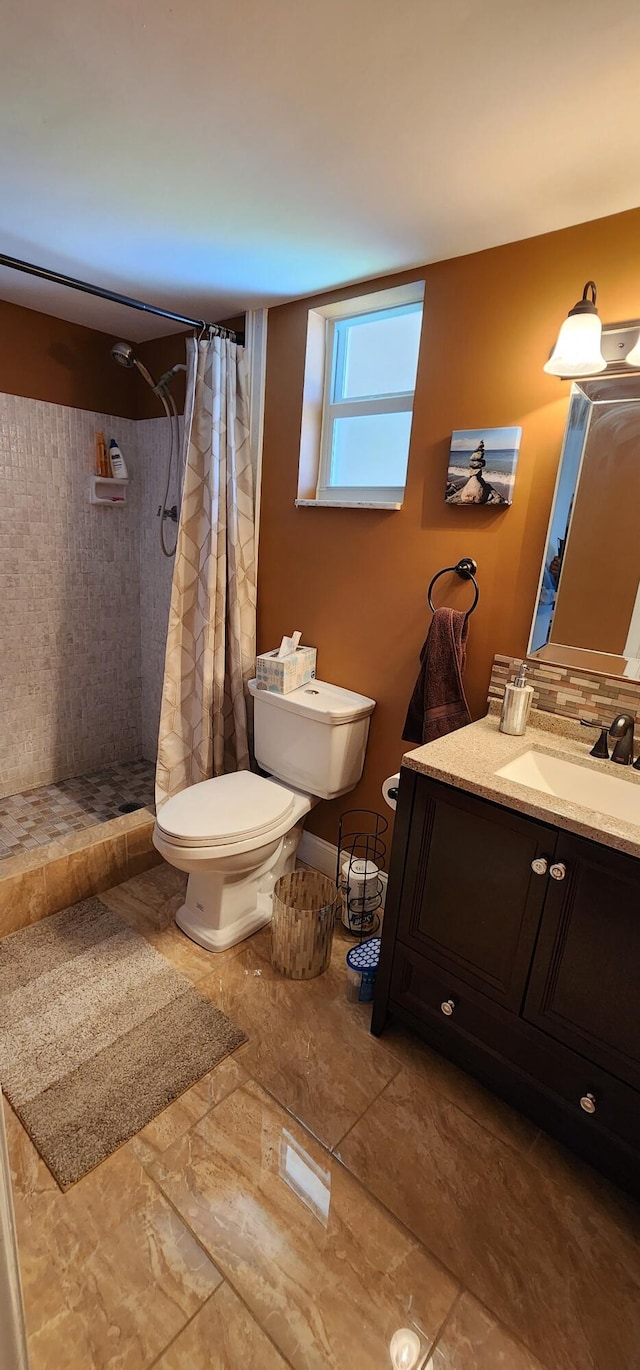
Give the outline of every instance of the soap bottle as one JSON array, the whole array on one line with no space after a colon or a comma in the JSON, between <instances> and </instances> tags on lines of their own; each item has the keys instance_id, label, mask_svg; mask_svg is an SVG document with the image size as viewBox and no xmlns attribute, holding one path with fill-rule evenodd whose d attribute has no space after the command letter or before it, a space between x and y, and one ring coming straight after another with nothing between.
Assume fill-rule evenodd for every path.
<instances>
[{"instance_id":1,"label":"soap bottle","mask_svg":"<svg viewBox=\"0 0 640 1370\"><path fill-rule=\"evenodd\" d=\"M517 736L523 735L525 732L534 693L533 687L527 683L526 677L528 669L527 663L521 662L516 679L506 684L500 720L500 731Z\"/></svg>"},{"instance_id":2,"label":"soap bottle","mask_svg":"<svg viewBox=\"0 0 640 1370\"><path fill-rule=\"evenodd\" d=\"M111 438L109 449L110 473L112 477L123 481L128 479L128 474L126 466L120 450L115 440Z\"/></svg>"}]
</instances>

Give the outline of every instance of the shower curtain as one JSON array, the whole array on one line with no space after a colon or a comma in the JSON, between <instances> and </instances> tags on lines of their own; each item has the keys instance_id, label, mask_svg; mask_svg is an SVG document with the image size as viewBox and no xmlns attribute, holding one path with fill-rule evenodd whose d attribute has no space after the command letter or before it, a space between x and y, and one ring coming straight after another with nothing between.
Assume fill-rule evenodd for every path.
<instances>
[{"instance_id":1,"label":"shower curtain","mask_svg":"<svg viewBox=\"0 0 640 1370\"><path fill-rule=\"evenodd\" d=\"M248 367L245 349L223 337L187 340L187 398L185 410L185 473L172 587L161 708L156 777L156 802L158 806L186 786L231 771L250 768L245 684L255 670L256 579L254 482L249 431Z\"/></svg>"}]
</instances>

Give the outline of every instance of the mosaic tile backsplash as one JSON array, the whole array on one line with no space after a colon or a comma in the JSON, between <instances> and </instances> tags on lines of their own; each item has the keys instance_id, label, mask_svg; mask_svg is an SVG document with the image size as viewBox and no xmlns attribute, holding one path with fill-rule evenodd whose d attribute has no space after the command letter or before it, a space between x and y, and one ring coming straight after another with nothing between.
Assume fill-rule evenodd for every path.
<instances>
[{"instance_id":1,"label":"mosaic tile backsplash","mask_svg":"<svg viewBox=\"0 0 640 1370\"><path fill-rule=\"evenodd\" d=\"M616 713L626 711L640 715L640 682L579 672L573 667L555 666L547 662L528 659L528 681L534 688L533 704L535 708L567 717L611 721ZM521 659L497 654L494 658L488 700L502 700L505 684L514 677Z\"/></svg>"},{"instance_id":2,"label":"mosaic tile backsplash","mask_svg":"<svg viewBox=\"0 0 640 1370\"><path fill-rule=\"evenodd\" d=\"M0 564L2 571L0 614L1 689L0 694L0 797L86 773L112 763L154 759L172 566L160 553L157 511L164 488L167 434L162 419L139 422L0 393ZM89 484L97 430L119 441L131 477L125 506L103 508L89 504Z\"/></svg>"}]
</instances>

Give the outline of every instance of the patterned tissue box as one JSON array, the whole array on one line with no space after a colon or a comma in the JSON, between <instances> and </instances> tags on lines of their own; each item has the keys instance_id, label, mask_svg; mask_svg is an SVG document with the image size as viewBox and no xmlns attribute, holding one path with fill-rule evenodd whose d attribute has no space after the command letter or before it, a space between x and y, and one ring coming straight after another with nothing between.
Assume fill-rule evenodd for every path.
<instances>
[{"instance_id":1,"label":"patterned tissue box","mask_svg":"<svg viewBox=\"0 0 640 1370\"><path fill-rule=\"evenodd\" d=\"M258 655L256 659L256 678L258 688L284 695L302 686L316 677L316 666L317 648L299 646L297 650L282 658L278 658L278 649Z\"/></svg>"}]
</instances>

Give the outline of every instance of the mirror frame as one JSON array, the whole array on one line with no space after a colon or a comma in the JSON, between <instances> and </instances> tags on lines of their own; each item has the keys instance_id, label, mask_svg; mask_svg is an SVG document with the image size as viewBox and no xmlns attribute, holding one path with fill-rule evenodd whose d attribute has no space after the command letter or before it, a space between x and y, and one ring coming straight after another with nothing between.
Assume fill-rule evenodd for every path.
<instances>
[{"instance_id":1,"label":"mirror frame","mask_svg":"<svg viewBox=\"0 0 640 1370\"><path fill-rule=\"evenodd\" d=\"M532 646L539 612L541 593L556 509L556 504L566 453L572 406L580 394L592 404L606 403L606 394L598 393L611 381L623 377L636 381L640 403L640 382L639 373L626 366L622 357L597 377L575 378L571 388L559 461L547 528L527 647L527 659L534 663L543 664L626 680L640 680L640 659L593 649L575 647L568 644L549 642L534 650ZM588 433L587 429L580 455L574 491L578 488ZM631 325L610 325L608 331L618 337L624 332L628 335ZM570 536L572 515L567 527L567 542ZM639 337L638 324L634 325L635 337Z\"/></svg>"}]
</instances>

